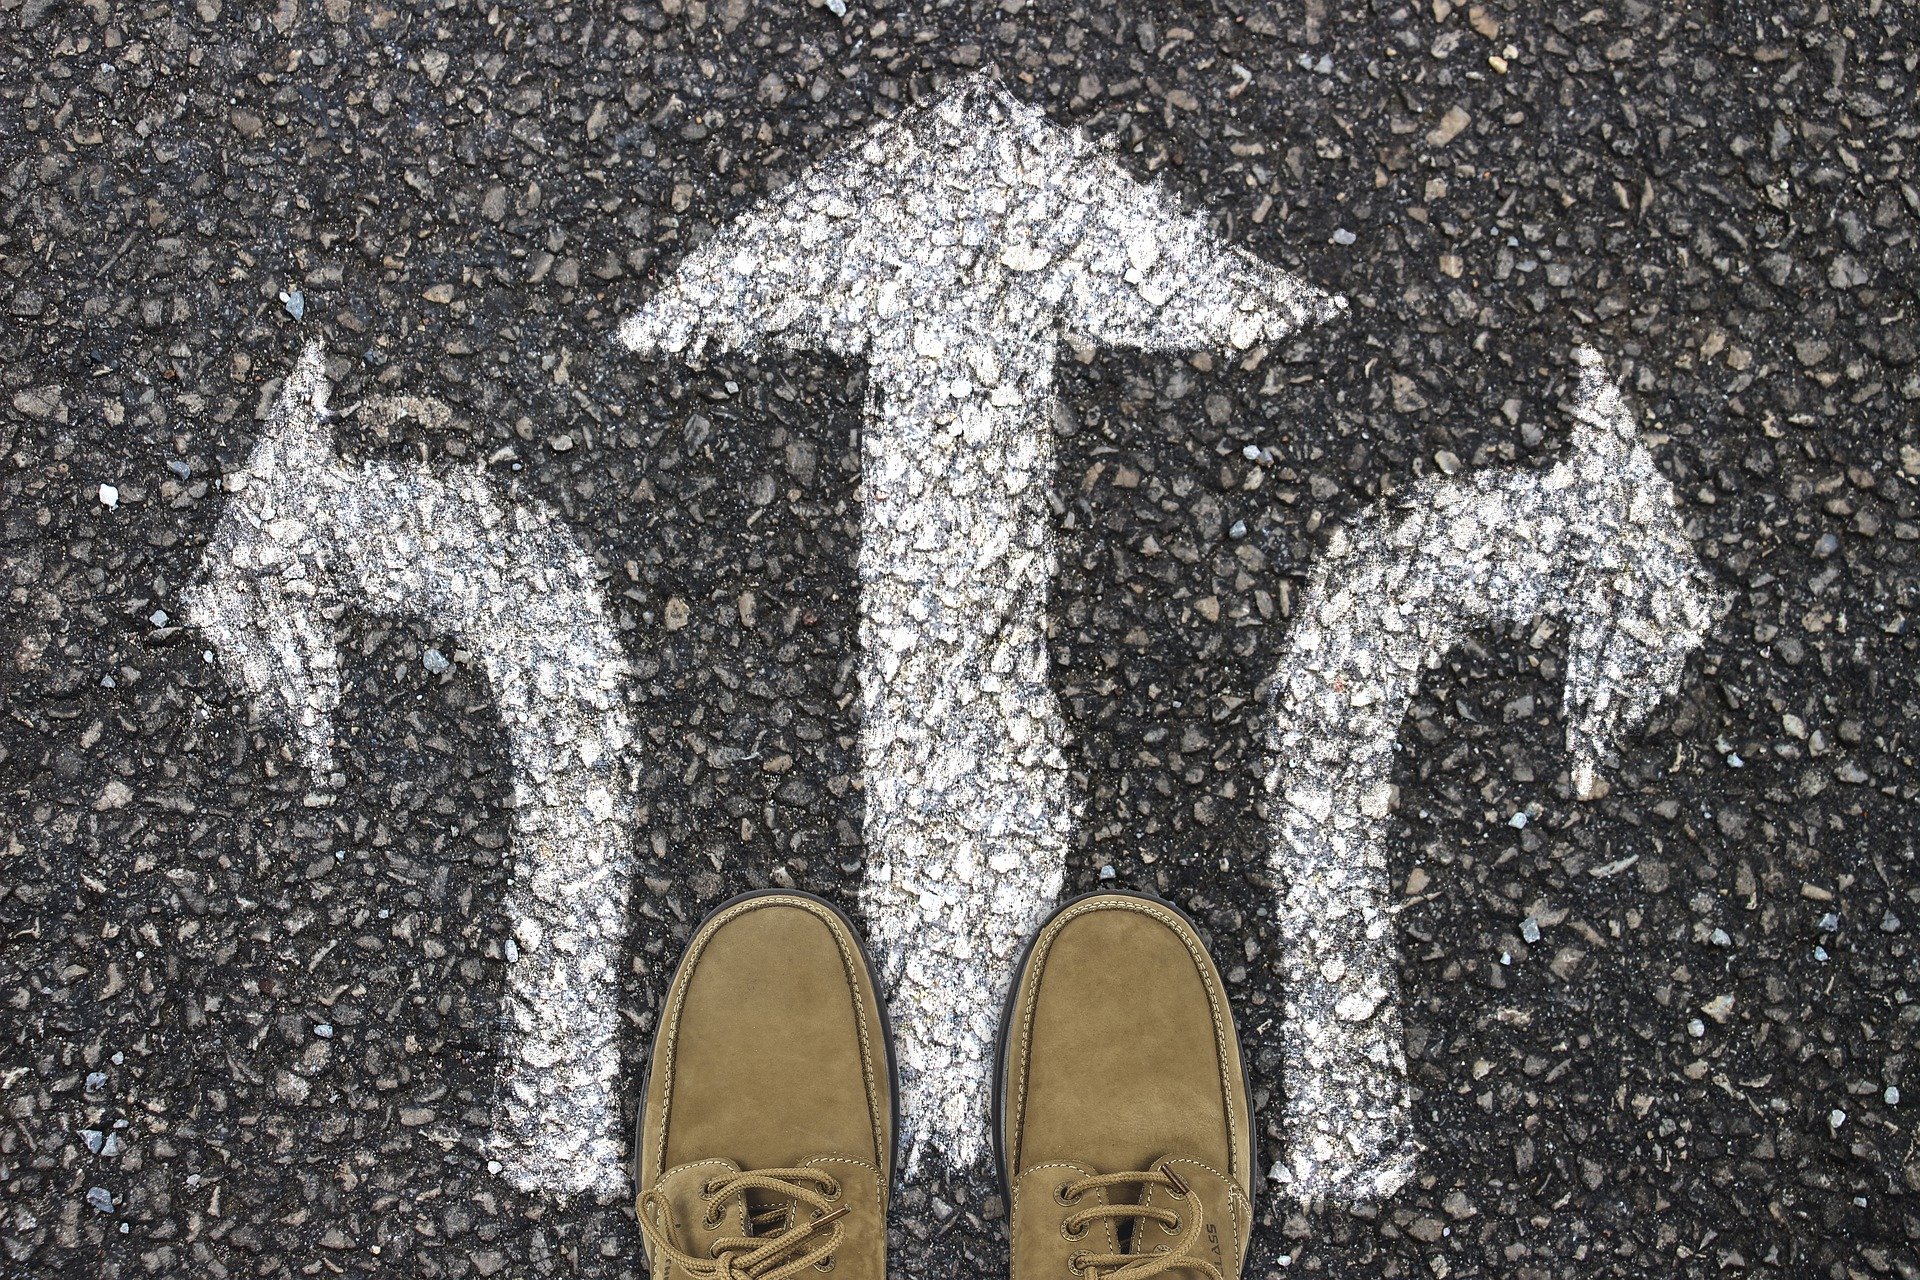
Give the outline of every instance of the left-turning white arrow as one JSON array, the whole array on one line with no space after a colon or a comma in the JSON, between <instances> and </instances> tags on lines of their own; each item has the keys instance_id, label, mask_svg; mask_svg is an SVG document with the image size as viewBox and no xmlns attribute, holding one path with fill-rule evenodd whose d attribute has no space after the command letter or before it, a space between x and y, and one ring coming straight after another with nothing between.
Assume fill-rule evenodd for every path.
<instances>
[{"instance_id":1,"label":"left-turning white arrow","mask_svg":"<svg viewBox=\"0 0 1920 1280\"><path fill-rule=\"evenodd\" d=\"M341 698L334 627L347 609L422 619L459 636L479 656L503 723L515 776L515 857L505 913L511 926L501 1097L490 1147L511 1183L526 1191L617 1193L626 1186L616 1096L619 963L630 874L630 801L620 765L632 735L620 688L625 666L587 555L542 506L499 502L479 472L434 474L425 468L378 461L351 468L337 457L326 425L328 386L316 344L286 379L266 428L243 469L225 477L231 498L205 557L203 579L186 593L186 609L266 716L294 733L303 761L322 776L332 769L332 717Z\"/></svg>"},{"instance_id":2,"label":"left-turning white arrow","mask_svg":"<svg viewBox=\"0 0 1920 1280\"><path fill-rule=\"evenodd\" d=\"M961 1164L983 1150L990 1051L1000 1000L1023 938L1061 887L1073 809L1060 747L1063 729L1047 673L1046 606L1055 564L1047 502L1053 474L1053 364L1063 330L1100 345L1147 350L1248 349L1335 313L1345 303L1231 247L1160 189L1139 183L1085 137L1057 128L985 77L975 77L933 106L905 114L740 218L682 264L667 287L620 329L628 346L651 355L771 346L865 357L870 375L863 457L860 664L867 876L862 897L893 1002L913 1157L930 1140Z\"/></svg>"}]
</instances>

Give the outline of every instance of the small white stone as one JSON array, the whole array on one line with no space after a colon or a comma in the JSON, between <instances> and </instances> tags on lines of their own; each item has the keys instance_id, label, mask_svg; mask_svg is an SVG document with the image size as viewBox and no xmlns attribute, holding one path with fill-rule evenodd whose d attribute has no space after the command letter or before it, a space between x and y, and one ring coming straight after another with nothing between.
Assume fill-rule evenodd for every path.
<instances>
[{"instance_id":1,"label":"small white stone","mask_svg":"<svg viewBox=\"0 0 1920 1280\"><path fill-rule=\"evenodd\" d=\"M1357 990L1344 996L1334 1006L1334 1016L1340 1020L1347 1022L1360 1022L1371 1018L1379 1003L1378 997L1371 993Z\"/></svg>"},{"instance_id":2,"label":"small white stone","mask_svg":"<svg viewBox=\"0 0 1920 1280\"><path fill-rule=\"evenodd\" d=\"M1041 270L1051 261L1051 256L1034 244L1014 243L1007 246L1000 254L999 261L1010 270L1022 273L1029 273Z\"/></svg>"}]
</instances>

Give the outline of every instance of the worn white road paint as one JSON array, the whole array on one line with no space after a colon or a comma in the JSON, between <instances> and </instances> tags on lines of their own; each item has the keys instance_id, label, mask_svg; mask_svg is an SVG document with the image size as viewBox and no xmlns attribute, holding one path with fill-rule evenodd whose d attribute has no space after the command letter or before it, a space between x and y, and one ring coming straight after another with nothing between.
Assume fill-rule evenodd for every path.
<instances>
[{"instance_id":1,"label":"worn white road paint","mask_svg":"<svg viewBox=\"0 0 1920 1280\"><path fill-rule=\"evenodd\" d=\"M667 287L620 330L636 352L698 356L704 347L814 349L867 360L870 380L863 451L860 656L865 825L869 862L862 903L891 994L913 1160L929 1142L962 1164L984 1151L991 1050L1001 997L1024 938L1058 892L1074 811L1060 748L1063 727L1048 680L1045 609L1055 566L1047 498L1053 477L1052 368L1063 331L1097 344L1146 350L1247 349L1334 313L1344 304L1228 246L1163 191L1137 182L1089 140L1057 128L980 76L930 107L902 116L744 215L685 261Z\"/></svg>"},{"instance_id":2,"label":"worn white road paint","mask_svg":"<svg viewBox=\"0 0 1920 1280\"><path fill-rule=\"evenodd\" d=\"M501 502L478 470L441 472L383 461L349 467L336 456L327 423L328 384L317 344L289 376L245 468L224 478L231 497L206 555L203 579L187 592L186 609L267 718L293 732L303 761L323 779L333 771L332 718L341 698L336 630L347 609L425 620L456 635L480 658L506 732L515 778L515 852L506 910L511 923L502 1086L490 1148L510 1182L525 1191L618 1193L628 1185L618 1105L617 997L631 859L631 802L621 760L633 737L620 687L625 665L589 558L545 507ZM411 398L363 403L361 414L445 414L438 403Z\"/></svg>"},{"instance_id":3,"label":"worn white road paint","mask_svg":"<svg viewBox=\"0 0 1920 1280\"><path fill-rule=\"evenodd\" d=\"M1268 787L1275 826L1271 864L1283 887L1280 919L1286 994L1284 1045L1289 1174L1294 1193L1367 1199L1392 1193L1412 1174L1415 1156L1406 1080L1386 842L1396 741L1421 676L1469 632L1555 618L1569 631L1564 700L1575 787L1584 799L1604 791L1597 770L1615 740L1676 687L1687 655L1700 641L1720 601L1679 521L1672 489L1635 433L1632 417L1592 351L1580 348L1573 434L1568 452L1544 470L1499 470L1430 483L1336 531L1304 594L1273 684Z\"/></svg>"}]
</instances>

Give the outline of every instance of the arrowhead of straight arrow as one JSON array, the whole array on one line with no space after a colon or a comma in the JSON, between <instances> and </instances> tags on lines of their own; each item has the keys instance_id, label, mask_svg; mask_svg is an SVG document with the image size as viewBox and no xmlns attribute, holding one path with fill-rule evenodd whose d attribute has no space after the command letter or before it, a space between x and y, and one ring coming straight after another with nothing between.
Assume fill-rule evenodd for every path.
<instances>
[{"instance_id":1,"label":"arrowhead of straight arrow","mask_svg":"<svg viewBox=\"0 0 1920 1280\"><path fill-rule=\"evenodd\" d=\"M1103 345L1148 350L1246 349L1340 313L1346 303L1229 245L1161 188L1139 182L1085 136L1055 126L981 75L939 102L877 127L868 137L743 215L682 264L667 287L621 327L620 339L638 353L698 355L707 347L750 351L763 343L854 356L888 344L938 360L991 334L995 345L1025 344L1058 327Z\"/></svg>"}]
</instances>

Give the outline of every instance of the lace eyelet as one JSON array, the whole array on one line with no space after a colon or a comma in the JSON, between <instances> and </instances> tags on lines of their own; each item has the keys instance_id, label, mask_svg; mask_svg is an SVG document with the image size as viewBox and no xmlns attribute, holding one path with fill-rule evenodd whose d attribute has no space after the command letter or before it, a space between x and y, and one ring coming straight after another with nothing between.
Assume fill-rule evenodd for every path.
<instances>
[{"instance_id":1,"label":"lace eyelet","mask_svg":"<svg viewBox=\"0 0 1920 1280\"><path fill-rule=\"evenodd\" d=\"M1083 1251L1077 1251L1070 1256L1068 1263L1068 1267L1071 1273L1077 1276L1085 1274L1085 1260L1088 1255Z\"/></svg>"},{"instance_id":2,"label":"lace eyelet","mask_svg":"<svg viewBox=\"0 0 1920 1280\"><path fill-rule=\"evenodd\" d=\"M1182 1226L1182 1219L1176 1214L1172 1221L1166 1225L1166 1230L1170 1233L1176 1233L1180 1231Z\"/></svg>"},{"instance_id":3,"label":"lace eyelet","mask_svg":"<svg viewBox=\"0 0 1920 1280\"><path fill-rule=\"evenodd\" d=\"M844 1189L841 1183L836 1179L831 1181L824 1191L825 1198L831 1201L836 1201L841 1198Z\"/></svg>"},{"instance_id":4,"label":"lace eyelet","mask_svg":"<svg viewBox=\"0 0 1920 1280\"><path fill-rule=\"evenodd\" d=\"M1082 1222L1077 1227L1071 1226L1063 1221L1062 1228L1062 1234L1065 1239L1077 1241L1085 1237L1089 1224Z\"/></svg>"},{"instance_id":5,"label":"lace eyelet","mask_svg":"<svg viewBox=\"0 0 1920 1280\"><path fill-rule=\"evenodd\" d=\"M830 1256L812 1265L814 1270L824 1273L833 1271L836 1265L834 1257Z\"/></svg>"},{"instance_id":6,"label":"lace eyelet","mask_svg":"<svg viewBox=\"0 0 1920 1280\"><path fill-rule=\"evenodd\" d=\"M722 1223L723 1215L716 1204L709 1208L703 1220L703 1225L708 1229L716 1228Z\"/></svg>"},{"instance_id":7,"label":"lace eyelet","mask_svg":"<svg viewBox=\"0 0 1920 1280\"><path fill-rule=\"evenodd\" d=\"M1071 1205L1077 1201L1078 1197L1069 1195L1072 1183L1066 1183L1059 1186L1055 1193L1054 1197L1057 1203L1063 1206Z\"/></svg>"}]
</instances>

